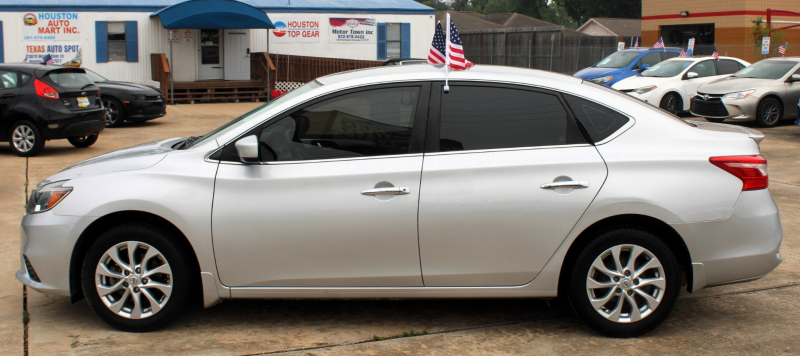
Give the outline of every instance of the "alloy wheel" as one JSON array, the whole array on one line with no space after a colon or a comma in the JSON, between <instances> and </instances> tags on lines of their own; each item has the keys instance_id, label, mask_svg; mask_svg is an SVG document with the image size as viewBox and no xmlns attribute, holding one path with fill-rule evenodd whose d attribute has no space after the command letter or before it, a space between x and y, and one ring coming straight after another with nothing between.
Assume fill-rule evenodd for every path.
<instances>
[{"instance_id":1,"label":"alloy wheel","mask_svg":"<svg viewBox=\"0 0 800 356\"><path fill-rule=\"evenodd\" d=\"M28 152L34 147L35 141L35 135L33 130L29 126L25 125L19 125L13 130L12 137L12 141L14 146L18 151L23 153Z\"/></svg>"},{"instance_id":2,"label":"alloy wheel","mask_svg":"<svg viewBox=\"0 0 800 356\"><path fill-rule=\"evenodd\" d=\"M673 114L677 114L678 113L677 106L677 100L675 96L674 95L669 98L667 105L667 111L668 111Z\"/></svg>"},{"instance_id":3,"label":"alloy wheel","mask_svg":"<svg viewBox=\"0 0 800 356\"><path fill-rule=\"evenodd\" d=\"M763 108L761 113L762 121L766 124L771 125L777 122L779 118L780 113L780 109L777 103L771 102L765 104Z\"/></svg>"},{"instance_id":4,"label":"alloy wheel","mask_svg":"<svg viewBox=\"0 0 800 356\"><path fill-rule=\"evenodd\" d=\"M173 287L172 271L168 262L161 252L146 243L135 241L127 241L115 245L108 249L100 259L97 265L95 273L96 290L102 301L109 310L122 317L129 319L144 319L152 316L162 310L169 300Z\"/></svg>"},{"instance_id":5,"label":"alloy wheel","mask_svg":"<svg viewBox=\"0 0 800 356\"><path fill-rule=\"evenodd\" d=\"M105 108L104 112L107 125L111 125L115 124L119 118L119 109L113 101L109 100L105 100L103 103Z\"/></svg>"},{"instance_id":6,"label":"alloy wheel","mask_svg":"<svg viewBox=\"0 0 800 356\"><path fill-rule=\"evenodd\" d=\"M591 305L600 315L609 320L618 323L633 323L648 317L660 304L665 294L666 284L664 269L661 263L653 253L641 246L626 244L612 247L606 250L595 259L588 273L586 281L586 288Z\"/></svg>"}]
</instances>

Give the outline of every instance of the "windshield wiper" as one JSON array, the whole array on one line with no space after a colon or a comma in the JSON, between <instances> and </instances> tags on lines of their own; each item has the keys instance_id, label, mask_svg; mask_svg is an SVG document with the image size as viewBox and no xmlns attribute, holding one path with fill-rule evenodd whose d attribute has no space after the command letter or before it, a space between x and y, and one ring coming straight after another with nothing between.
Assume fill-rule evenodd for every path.
<instances>
[{"instance_id":1,"label":"windshield wiper","mask_svg":"<svg viewBox=\"0 0 800 356\"><path fill-rule=\"evenodd\" d=\"M87 84L80 88L82 89L79 90L82 90L86 88L87 87L95 85L94 83L91 83Z\"/></svg>"},{"instance_id":2,"label":"windshield wiper","mask_svg":"<svg viewBox=\"0 0 800 356\"><path fill-rule=\"evenodd\" d=\"M192 136L178 143L176 149L180 150L189 148L192 144L204 136Z\"/></svg>"}]
</instances>

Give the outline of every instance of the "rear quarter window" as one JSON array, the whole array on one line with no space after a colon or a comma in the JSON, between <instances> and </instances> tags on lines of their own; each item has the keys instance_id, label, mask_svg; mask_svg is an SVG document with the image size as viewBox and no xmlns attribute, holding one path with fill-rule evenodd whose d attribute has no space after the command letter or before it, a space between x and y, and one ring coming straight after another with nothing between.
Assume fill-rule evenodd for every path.
<instances>
[{"instance_id":1,"label":"rear quarter window","mask_svg":"<svg viewBox=\"0 0 800 356\"><path fill-rule=\"evenodd\" d=\"M71 89L80 89L90 84L94 83L86 74L82 72L70 71L55 71L49 72L46 76L48 80L64 88Z\"/></svg>"},{"instance_id":2,"label":"rear quarter window","mask_svg":"<svg viewBox=\"0 0 800 356\"><path fill-rule=\"evenodd\" d=\"M627 117L617 112L598 103L570 95L564 94L564 98L572 110L575 116L585 129L593 142L600 142L607 138L624 126L631 120Z\"/></svg>"}]
</instances>

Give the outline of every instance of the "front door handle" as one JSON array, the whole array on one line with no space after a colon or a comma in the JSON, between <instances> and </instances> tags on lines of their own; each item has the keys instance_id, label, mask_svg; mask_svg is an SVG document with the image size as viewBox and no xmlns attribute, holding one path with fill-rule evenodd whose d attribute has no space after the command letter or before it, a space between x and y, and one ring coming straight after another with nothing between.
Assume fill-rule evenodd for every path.
<instances>
[{"instance_id":1,"label":"front door handle","mask_svg":"<svg viewBox=\"0 0 800 356\"><path fill-rule=\"evenodd\" d=\"M561 182L556 182L541 184L540 187L542 189L549 189L570 188L574 189L587 188L589 187L588 181L563 181Z\"/></svg>"},{"instance_id":2,"label":"front door handle","mask_svg":"<svg viewBox=\"0 0 800 356\"><path fill-rule=\"evenodd\" d=\"M16 95L12 93L6 93L8 94L2 94L4 95L0 96L0 99L7 99L14 98Z\"/></svg>"},{"instance_id":3,"label":"front door handle","mask_svg":"<svg viewBox=\"0 0 800 356\"><path fill-rule=\"evenodd\" d=\"M361 191L361 195L367 195L371 196L380 195L406 195L410 193L410 189L407 187L387 187L383 188L378 188L365 190Z\"/></svg>"}]
</instances>

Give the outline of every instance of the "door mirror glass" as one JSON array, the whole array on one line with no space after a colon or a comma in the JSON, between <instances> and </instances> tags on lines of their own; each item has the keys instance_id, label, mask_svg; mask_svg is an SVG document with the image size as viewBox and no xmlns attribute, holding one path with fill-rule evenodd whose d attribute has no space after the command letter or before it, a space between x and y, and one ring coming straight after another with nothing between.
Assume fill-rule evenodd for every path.
<instances>
[{"instance_id":1,"label":"door mirror glass","mask_svg":"<svg viewBox=\"0 0 800 356\"><path fill-rule=\"evenodd\" d=\"M239 156L241 161L245 163L251 163L258 162L258 149L259 141L257 135L250 135L239 140L235 143L235 147Z\"/></svg>"},{"instance_id":2,"label":"door mirror glass","mask_svg":"<svg viewBox=\"0 0 800 356\"><path fill-rule=\"evenodd\" d=\"M700 76L699 75L697 72L688 72L687 74L687 78L690 79L696 78Z\"/></svg>"},{"instance_id":3,"label":"door mirror glass","mask_svg":"<svg viewBox=\"0 0 800 356\"><path fill-rule=\"evenodd\" d=\"M792 76L791 74L790 81L793 82L800 82L800 74L793 74Z\"/></svg>"}]
</instances>

